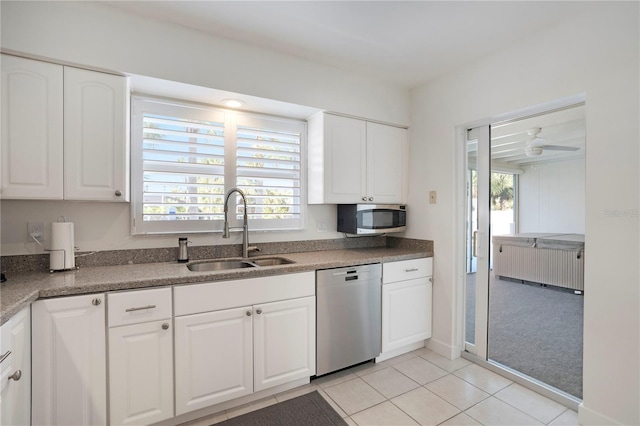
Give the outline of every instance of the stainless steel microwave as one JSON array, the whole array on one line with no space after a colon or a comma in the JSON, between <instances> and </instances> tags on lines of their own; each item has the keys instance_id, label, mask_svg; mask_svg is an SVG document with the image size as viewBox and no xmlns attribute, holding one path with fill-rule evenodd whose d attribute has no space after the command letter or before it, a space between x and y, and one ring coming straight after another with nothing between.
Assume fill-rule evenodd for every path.
<instances>
[{"instance_id":1,"label":"stainless steel microwave","mask_svg":"<svg viewBox=\"0 0 640 426\"><path fill-rule=\"evenodd\" d=\"M406 205L355 204L337 205L337 231L352 234L379 234L405 231L406 227Z\"/></svg>"}]
</instances>

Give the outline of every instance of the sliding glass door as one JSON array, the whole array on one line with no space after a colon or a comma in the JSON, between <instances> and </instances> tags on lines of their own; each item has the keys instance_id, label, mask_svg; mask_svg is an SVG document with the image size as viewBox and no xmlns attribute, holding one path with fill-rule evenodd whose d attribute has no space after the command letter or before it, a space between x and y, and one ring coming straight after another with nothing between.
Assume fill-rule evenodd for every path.
<instances>
[{"instance_id":1,"label":"sliding glass door","mask_svg":"<svg viewBox=\"0 0 640 426\"><path fill-rule=\"evenodd\" d=\"M490 172L490 126L484 126L467 131L466 143L466 225L465 229L466 241L465 247L466 259L465 287L466 291L465 330L465 350L486 360L488 312L489 258L489 227L490 223L489 202Z\"/></svg>"},{"instance_id":2,"label":"sliding glass door","mask_svg":"<svg viewBox=\"0 0 640 426\"><path fill-rule=\"evenodd\" d=\"M585 140L584 105L577 105L547 113L495 125L482 126L468 130L465 142L465 283L465 350L481 359L559 395L576 400L582 398L582 349L584 238L584 160Z\"/></svg>"}]
</instances>

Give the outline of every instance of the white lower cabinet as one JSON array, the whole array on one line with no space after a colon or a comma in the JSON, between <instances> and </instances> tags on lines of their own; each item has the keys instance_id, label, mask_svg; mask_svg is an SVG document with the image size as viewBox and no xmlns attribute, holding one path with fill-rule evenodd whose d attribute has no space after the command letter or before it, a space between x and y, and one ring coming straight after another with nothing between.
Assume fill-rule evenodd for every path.
<instances>
[{"instance_id":1,"label":"white lower cabinet","mask_svg":"<svg viewBox=\"0 0 640 426\"><path fill-rule=\"evenodd\" d=\"M173 339L171 299L171 287L155 289L109 293L109 365L110 425L145 425L174 417L173 390Z\"/></svg>"},{"instance_id":2,"label":"white lower cabinet","mask_svg":"<svg viewBox=\"0 0 640 426\"><path fill-rule=\"evenodd\" d=\"M299 299L263 304L254 307L254 391L259 391L299 379L315 375L315 296Z\"/></svg>"},{"instance_id":3,"label":"white lower cabinet","mask_svg":"<svg viewBox=\"0 0 640 426\"><path fill-rule=\"evenodd\" d=\"M382 309L382 354L398 350L411 344L423 341L431 337L432 323L432 258L424 258L383 264Z\"/></svg>"},{"instance_id":4,"label":"white lower cabinet","mask_svg":"<svg viewBox=\"0 0 640 426\"><path fill-rule=\"evenodd\" d=\"M176 414L178 415L253 393L253 346L252 306L178 317L175 320L176 404Z\"/></svg>"},{"instance_id":5,"label":"white lower cabinet","mask_svg":"<svg viewBox=\"0 0 640 426\"><path fill-rule=\"evenodd\" d=\"M0 397L0 425L22 426L31 424L31 321L30 308L28 307L22 310L2 326L1 331L0 348L1 366L0 383L1 388Z\"/></svg>"},{"instance_id":6,"label":"white lower cabinet","mask_svg":"<svg viewBox=\"0 0 640 426\"><path fill-rule=\"evenodd\" d=\"M172 352L173 346L170 319L153 322L117 327L109 329L109 366L110 388L110 425L133 424L137 425L148 424L173 417L173 361Z\"/></svg>"},{"instance_id":7,"label":"white lower cabinet","mask_svg":"<svg viewBox=\"0 0 640 426\"><path fill-rule=\"evenodd\" d=\"M300 379L309 378L315 374L315 273L306 273L175 287L174 294L176 316L175 328L176 415L183 414Z\"/></svg>"},{"instance_id":8,"label":"white lower cabinet","mask_svg":"<svg viewBox=\"0 0 640 426\"><path fill-rule=\"evenodd\" d=\"M104 293L78 296L39 300L32 304L32 424L49 426L60 425L107 425L107 405L105 315Z\"/></svg>"},{"instance_id":9,"label":"white lower cabinet","mask_svg":"<svg viewBox=\"0 0 640 426\"><path fill-rule=\"evenodd\" d=\"M21 340L8 338L10 327L24 318L19 313L2 327L2 351L9 341L22 348L11 352L2 363L1 424L29 424L29 408L33 425L144 425L161 422L183 414L313 376L315 372L315 272L303 273L130 291L95 294L38 300L32 304L32 351L21 346L28 343L28 314L19 327ZM21 364L17 361L30 353L32 357L32 405L28 401L28 389L16 399L7 392L21 382L29 385L28 360ZM7 377L20 365L25 382L11 380ZM109 397L109 416L107 416L107 393Z\"/></svg>"}]
</instances>

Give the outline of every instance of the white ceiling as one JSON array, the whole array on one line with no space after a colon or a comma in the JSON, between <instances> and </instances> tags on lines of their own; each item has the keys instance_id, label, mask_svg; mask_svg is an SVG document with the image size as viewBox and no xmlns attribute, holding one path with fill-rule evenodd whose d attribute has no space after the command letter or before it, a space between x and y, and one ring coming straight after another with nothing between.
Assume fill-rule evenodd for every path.
<instances>
[{"instance_id":1,"label":"white ceiling","mask_svg":"<svg viewBox=\"0 0 640 426\"><path fill-rule=\"evenodd\" d=\"M176 1L108 1L106 4L154 19L169 22L222 37L365 75L407 88L412 88L454 69L577 14L592 2L561 1L351 1Z\"/></svg>"}]
</instances>

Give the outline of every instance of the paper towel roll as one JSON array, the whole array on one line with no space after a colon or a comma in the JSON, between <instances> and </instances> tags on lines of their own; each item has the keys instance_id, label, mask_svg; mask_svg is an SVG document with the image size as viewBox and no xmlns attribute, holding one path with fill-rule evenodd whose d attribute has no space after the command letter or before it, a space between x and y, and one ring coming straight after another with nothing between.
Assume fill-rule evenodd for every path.
<instances>
[{"instance_id":1,"label":"paper towel roll","mask_svg":"<svg viewBox=\"0 0 640 426\"><path fill-rule=\"evenodd\" d=\"M55 222L51 224L50 265L50 270L58 270L71 269L75 268L74 232L74 224L70 222Z\"/></svg>"}]
</instances>

